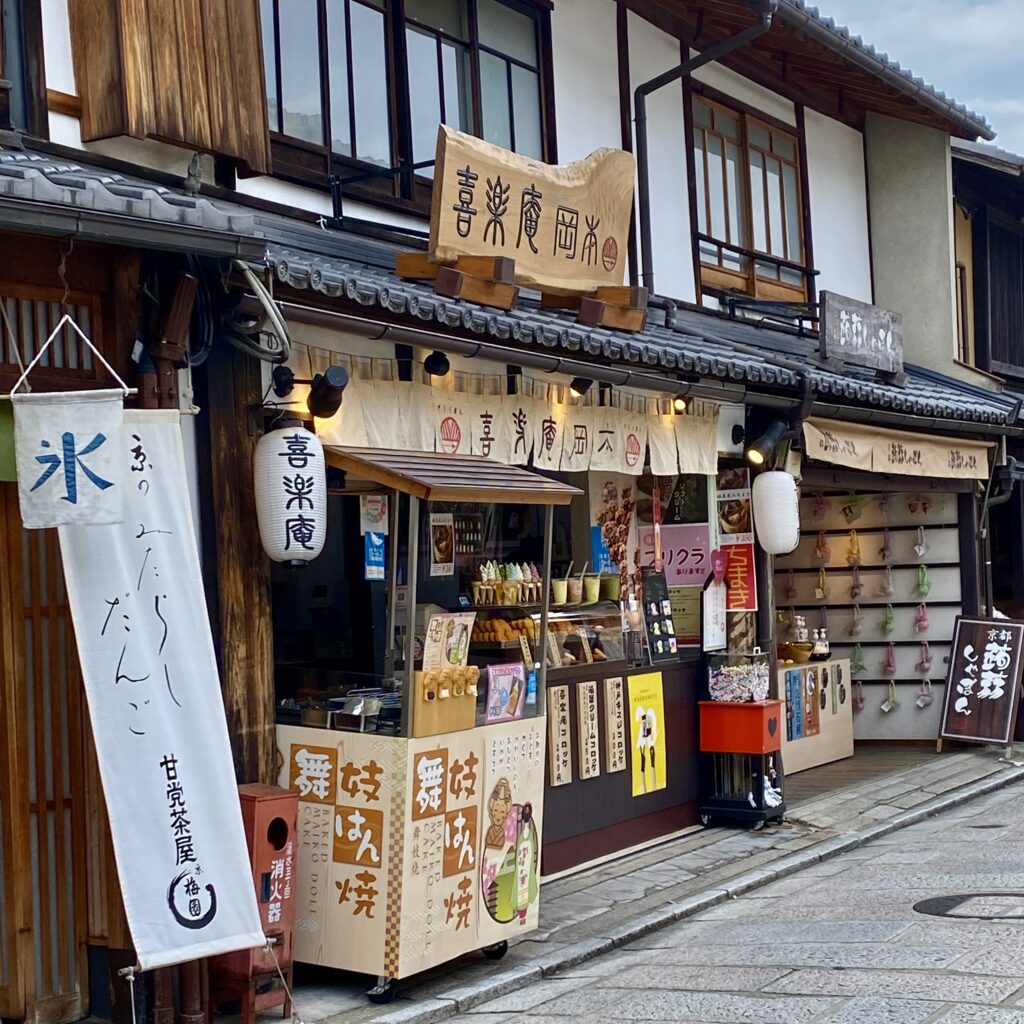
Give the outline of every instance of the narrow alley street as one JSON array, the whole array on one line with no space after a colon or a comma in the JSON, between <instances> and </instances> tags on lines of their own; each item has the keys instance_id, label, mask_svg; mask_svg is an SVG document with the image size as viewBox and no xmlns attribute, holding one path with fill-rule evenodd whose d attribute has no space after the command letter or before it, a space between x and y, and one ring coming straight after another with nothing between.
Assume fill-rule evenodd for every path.
<instances>
[{"instance_id":1,"label":"narrow alley street","mask_svg":"<svg viewBox=\"0 0 1024 1024\"><path fill-rule=\"evenodd\" d=\"M781 1024L932 1024L1024 1024L1024 811L1019 784L974 801L774 883L537 984L479 1006L457 1018L469 1024L539 1024L577 1020L595 1024L621 1020ZM924 908L921 903L941 896L973 896L955 906Z\"/></svg>"}]
</instances>

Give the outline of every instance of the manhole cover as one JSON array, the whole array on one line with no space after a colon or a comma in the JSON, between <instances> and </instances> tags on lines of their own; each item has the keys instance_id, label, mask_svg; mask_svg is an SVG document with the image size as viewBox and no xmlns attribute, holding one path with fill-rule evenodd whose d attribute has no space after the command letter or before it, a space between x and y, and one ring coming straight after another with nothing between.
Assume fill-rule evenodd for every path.
<instances>
[{"instance_id":1,"label":"manhole cover","mask_svg":"<svg viewBox=\"0 0 1024 1024\"><path fill-rule=\"evenodd\" d=\"M930 898L917 903L912 907L917 913L951 919L1001 921L1024 920L1024 892L985 892L950 895Z\"/></svg>"}]
</instances>

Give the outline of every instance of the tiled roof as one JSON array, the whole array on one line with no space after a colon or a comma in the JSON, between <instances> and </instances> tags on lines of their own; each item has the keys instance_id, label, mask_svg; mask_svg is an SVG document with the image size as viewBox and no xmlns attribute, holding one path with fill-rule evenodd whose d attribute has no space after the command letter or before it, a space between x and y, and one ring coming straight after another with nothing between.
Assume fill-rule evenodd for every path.
<instances>
[{"instance_id":1,"label":"tiled roof","mask_svg":"<svg viewBox=\"0 0 1024 1024\"><path fill-rule=\"evenodd\" d=\"M992 140L995 134L986 118L928 83L885 53L880 51L821 11L803 0L782 0L780 7L780 19L799 27L808 19L826 31L825 45L843 54L851 49L861 58L860 63L874 66L875 71L885 77L897 88L941 112L973 133ZM828 42L827 36L832 37L832 44Z\"/></svg>"},{"instance_id":2,"label":"tiled roof","mask_svg":"<svg viewBox=\"0 0 1024 1024\"><path fill-rule=\"evenodd\" d=\"M409 317L454 333L547 348L580 358L588 356L608 362L744 385L753 391L798 395L802 377L807 377L820 401L890 410L916 416L969 424L1007 425L1017 408L1015 399L910 366L906 385L899 387L877 381L870 371L848 367L840 374L816 365L817 339L690 310L679 310L674 330L666 327L658 310L652 310L647 329L635 334L580 326L572 313L540 309L536 301L521 297L517 308L506 312L436 295L429 284L399 280L390 270L350 258L320 256L298 249L276 246L271 240L267 256L279 282L297 289L308 289L376 312Z\"/></svg>"}]
</instances>

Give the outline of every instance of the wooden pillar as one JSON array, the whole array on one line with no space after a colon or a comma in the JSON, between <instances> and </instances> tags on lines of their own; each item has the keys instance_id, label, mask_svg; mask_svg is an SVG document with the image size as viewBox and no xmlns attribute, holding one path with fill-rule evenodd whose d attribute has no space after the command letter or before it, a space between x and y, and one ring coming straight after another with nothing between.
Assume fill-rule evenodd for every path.
<instances>
[{"instance_id":1,"label":"wooden pillar","mask_svg":"<svg viewBox=\"0 0 1024 1024\"><path fill-rule=\"evenodd\" d=\"M262 398L261 363L218 338L197 382L202 413L199 425L202 509L205 560L204 571L229 733L238 783L275 783L274 688L269 562L259 542L253 483L253 462L260 417L254 413Z\"/></svg>"}]
</instances>

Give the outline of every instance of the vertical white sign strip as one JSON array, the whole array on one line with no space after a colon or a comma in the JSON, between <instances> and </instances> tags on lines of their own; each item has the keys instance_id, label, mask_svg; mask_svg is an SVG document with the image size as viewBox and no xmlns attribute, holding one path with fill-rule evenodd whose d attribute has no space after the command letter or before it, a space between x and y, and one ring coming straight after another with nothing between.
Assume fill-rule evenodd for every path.
<instances>
[{"instance_id":1,"label":"vertical white sign strip","mask_svg":"<svg viewBox=\"0 0 1024 1024\"><path fill-rule=\"evenodd\" d=\"M263 944L191 517L177 412L125 411L123 436L124 522L118 525L61 527L61 551L126 914L141 968L150 969Z\"/></svg>"}]
</instances>

